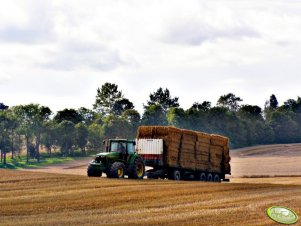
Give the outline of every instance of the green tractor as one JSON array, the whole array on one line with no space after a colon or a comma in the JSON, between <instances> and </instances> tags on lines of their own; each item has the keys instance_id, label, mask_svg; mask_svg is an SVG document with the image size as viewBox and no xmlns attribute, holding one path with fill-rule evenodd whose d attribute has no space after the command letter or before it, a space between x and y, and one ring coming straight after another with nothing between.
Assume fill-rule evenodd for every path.
<instances>
[{"instance_id":1,"label":"green tractor","mask_svg":"<svg viewBox=\"0 0 301 226\"><path fill-rule=\"evenodd\" d=\"M143 159L139 155L135 153L135 141L131 140L121 139L110 139L104 141L104 152L98 153L95 158L95 159L90 162L87 171L87 175L90 177L101 177L103 172L110 178L124 178L125 175L128 175L128 178L139 179L143 179L145 172L145 165Z\"/></svg>"}]
</instances>

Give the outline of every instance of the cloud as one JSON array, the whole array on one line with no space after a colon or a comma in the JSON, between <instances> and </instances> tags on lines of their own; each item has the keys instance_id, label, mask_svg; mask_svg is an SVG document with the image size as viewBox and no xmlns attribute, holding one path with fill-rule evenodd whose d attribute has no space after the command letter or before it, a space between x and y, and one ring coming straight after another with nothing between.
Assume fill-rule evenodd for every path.
<instances>
[{"instance_id":1,"label":"cloud","mask_svg":"<svg viewBox=\"0 0 301 226\"><path fill-rule=\"evenodd\" d=\"M221 28L215 27L209 24L207 24L201 21L191 20L184 20L175 25L172 25L163 36L162 40L167 43L174 44L197 45L199 45L207 41L214 41L220 38L238 39L246 37L257 38L260 36L254 29L242 25L229 27L230 28Z\"/></svg>"},{"instance_id":2,"label":"cloud","mask_svg":"<svg viewBox=\"0 0 301 226\"><path fill-rule=\"evenodd\" d=\"M35 1L21 2L13 2L9 4L2 4L0 14L4 14L0 16L0 20L4 20L6 22L0 22L0 41L10 43L14 42L19 43L30 44L41 43L55 40L56 35L54 31L54 25L53 20L54 16L53 11L53 4L49 1L46 0L42 2ZM5 10L9 10L11 15L12 13L16 17L11 17Z\"/></svg>"},{"instance_id":3,"label":"cloud","mask_svg":"<svg viewBox=\"0 0 301 226\"><path fill-rule=\"evenodd\" d=\"M0 75L0 84L4 84L10 80L11 80L11 76L3 72L1 72Z\"/></svg>"},{"instance_id":4,"label":"cloud","mask_svg":"<svg viewBox=\"0 0 301 226\"><path fill-rule=\"evenodd\" d=\"M69 42L60 44L58 50L50 51L47 52L45 59L43 63L39 64L39 66L45 69L62 70L66 70L66 71L79 69L82 68L89 68L102 71L109 71L114 69L121 65L126 64L126 62L122 60L118 52L102 46L96 43L82 42L75 41L70 39Z\"/></svg>"},{"instance_id":5,"label":"cloud","mask_svg":"<svg viewBox=\"0 0 301 226\"><path fill-rule=\"evenodd\" d=\"M49 27L39 27L41 28L35 27L25 27L27 28L19 27L9 27L5 29L0 31L0 39L3 41L8 42L29 43L39 43L53 40L55 36Z\"/></svg>"}]
</instances>

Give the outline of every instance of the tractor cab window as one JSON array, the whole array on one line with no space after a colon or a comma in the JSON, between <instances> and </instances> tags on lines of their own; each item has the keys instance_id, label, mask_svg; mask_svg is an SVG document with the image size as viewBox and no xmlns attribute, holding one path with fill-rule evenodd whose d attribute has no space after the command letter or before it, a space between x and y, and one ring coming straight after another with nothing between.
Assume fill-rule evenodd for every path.
<instances>
[{"instance_id":1,"label":"tractor cab window","mask_svg":"<svg viewBox=\"0 0 301 226\"><path fill-rule=\"evenodd\" d=\"M111 142L111 152L115 152L124 153L126 150L126 143L124 142Z\"/></svg>"},{"instance_id":2,"label":"tractor cab window","mask_svg":"<svg viewBox=\"0 0 301 226\"><path fill-rule=\"evenodd\" d=\"M133 154L135 150L134 149L134 144L132 143L127 143L127 146L128 154Z\"/></svg>"}]
</instances>

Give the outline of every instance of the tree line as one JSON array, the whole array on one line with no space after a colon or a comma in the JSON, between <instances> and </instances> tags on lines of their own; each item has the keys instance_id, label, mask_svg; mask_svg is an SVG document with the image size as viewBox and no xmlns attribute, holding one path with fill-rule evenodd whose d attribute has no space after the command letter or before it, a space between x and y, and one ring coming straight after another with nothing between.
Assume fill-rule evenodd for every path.
<instances>
[{"instance_id":1,"label":"tree line","mask_svg":"<svg viewBox=\"0 0 301 226\"><path fill-rule=\"evenodd\" d=\"M73 156L77 154L84 156L88 153L99 151L102 147L102 140L108 138L117 138L135 139L137 127L141 125L170 125L182 128L225 135L230 138L232 148L263 144L301 142L301 98L287 100L280 106L274 94L270 96L263 109L258 106L245 104L241 105L242 99L231 92L221 96L214 107L210 101L196 102L188 109L184 109L180 106L178 97L172 97L169 90L161 88L150 94L143 111L142 115L136 110L132 102L126 98L116 84L104 83L97 91L95 102L92 109L83 108L75 109L66 109L53 113L49 107L36 104L21 105L9 107L0 102L0 140L1 160L5 165L7 153L11 153L11 159L21 155L21 151L25 148L27 161L32 158L39 161L41 156L40 151L42 145L47 152L47 156L51 156L53 151L59 152L61 156Z\"/></svg>"}]
</instances>

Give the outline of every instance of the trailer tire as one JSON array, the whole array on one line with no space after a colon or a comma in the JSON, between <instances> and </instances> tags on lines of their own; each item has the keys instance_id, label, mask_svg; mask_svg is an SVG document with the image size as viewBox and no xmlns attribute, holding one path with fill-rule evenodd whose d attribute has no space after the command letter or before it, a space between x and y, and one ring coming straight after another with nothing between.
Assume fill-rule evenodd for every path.
<instances>
[{"instance_id":1,"label":"trailer tire","mask_svg":"<svg viewBox=\"0 0 301 226\"><path fill-rule=\"evenodd\" d=\"M169 179L176 180L178 181L181 180L181 174L180 170L176 169L175 169L171 171L169 177Z\"/></svg>"},{"instance_id":2,"label":"trailer tire","mask_svg":"<svg viewBox=\"0 0 301 226\"><path fill-rule=\"evenodd\" d=\"M208 173L207 176L207 181L209 182L213 182L213 177L212 173Z\"/></svg>"},{"instance_id":3,"label":"trailer tire","mask_svg":"<svg viewBox=\"0 0 301 226\"><path fill-rule=\"evenodd\" d=\"M125 167L124 163L120 162L114 162L111 167L109 175L109 177L116 178L124 178L125 172Z\"/></svg>"},{"instance_id":4,"label":"trailer tire","mask_svg":"<svg viewBox=\"0 0 301 226\"><path fill-rule=\"evenodd\" d=\"M219 174L215 174L213 180L215 182L219 182L217 183L221 182L221 180Z\"/></svg>"},{"instance_id":5,"label":"trailer tire","mask_svg":"<svg viewBox=\"0 0 301 226\"><path fill-rule=\"evenodd\" d=\"M134 161L133 166L132 164L129 168L129 178L136 179L143 179L145 172L145 165L143 161L140 157L137 157Z\"/></svg>"},{"instance_id":6,"label":"trailer tire","mask_svg":"<svg viewBox=\"0 0 301 226\"><path fill-rule=\"evenodd\" d=\"M198 179L201 181L206 181L207 179L206 175L203 171L202 173L199 173L199 175Z\"/></svg>"}]
</instances>

